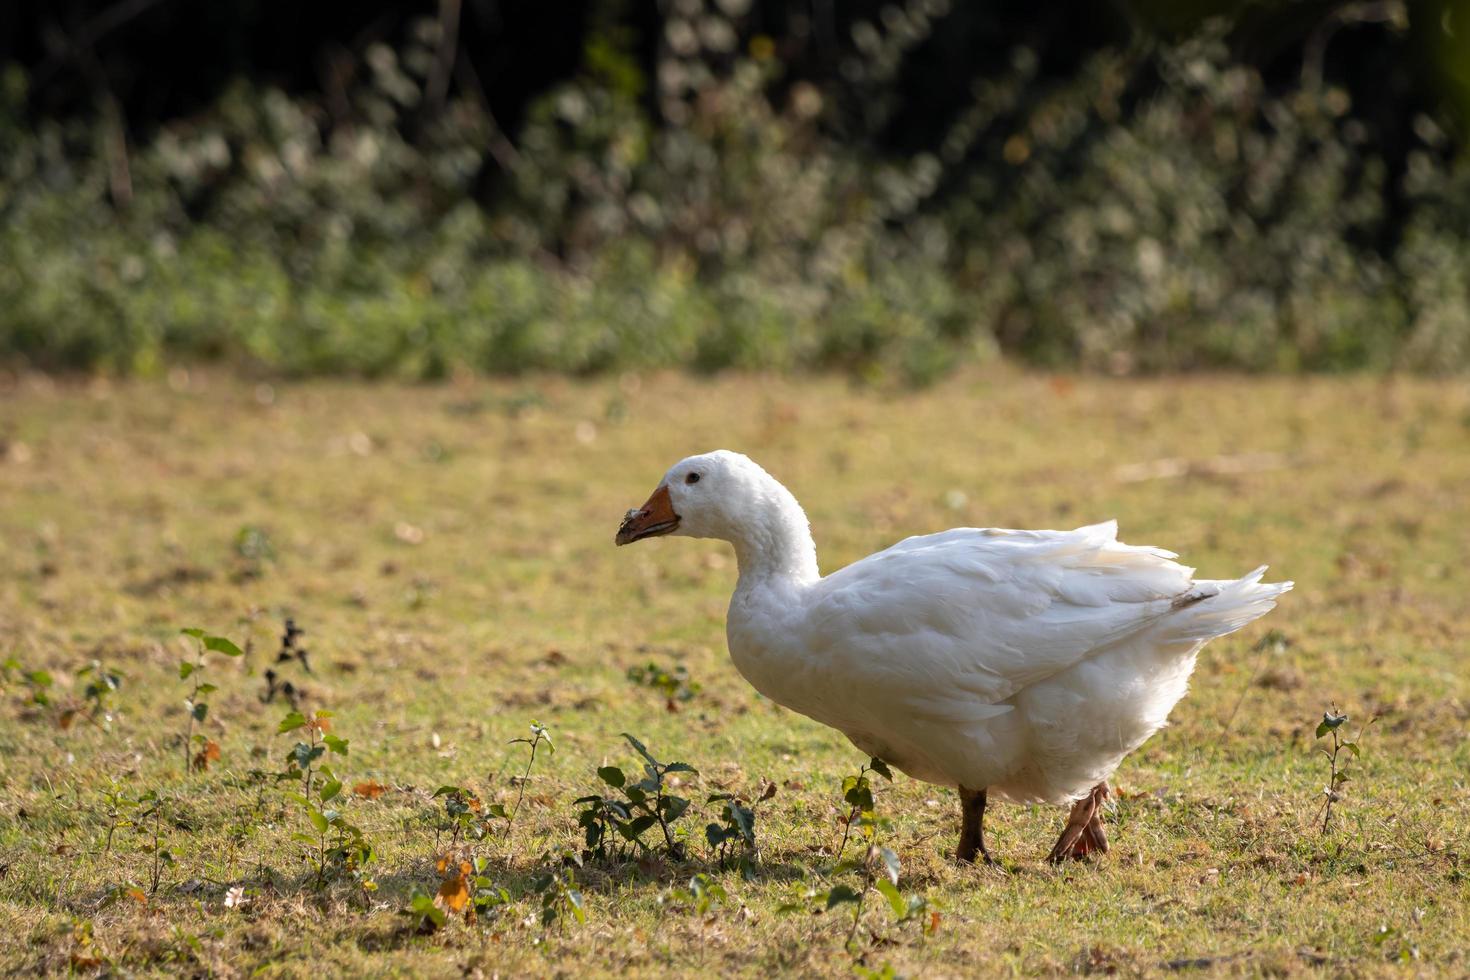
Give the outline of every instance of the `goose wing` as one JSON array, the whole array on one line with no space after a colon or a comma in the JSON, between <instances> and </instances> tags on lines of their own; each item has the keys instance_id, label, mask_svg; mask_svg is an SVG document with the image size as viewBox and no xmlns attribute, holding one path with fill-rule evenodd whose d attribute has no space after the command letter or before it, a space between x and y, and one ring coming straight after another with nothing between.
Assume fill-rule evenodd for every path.
<instances>
[{"instance_id":1,"label":"goose wing","mask_svg":"<svg viewBox=\"0 0 1470 980\"><path fill-rule=\"evenodd\" d=\"M1172 552L1117 543L1115 521L1064 532L963 528L905 540L824 578L813 592L801 624L803 646L832 679L831 708L841 711L840 701L868 710L902 708L910 716L960 726L1010 710L1001 703L1028 686L1068 668L1098 650L1146 628L1190 597L1192 569L1176 563Z\"/></svg>"}]
</instances>

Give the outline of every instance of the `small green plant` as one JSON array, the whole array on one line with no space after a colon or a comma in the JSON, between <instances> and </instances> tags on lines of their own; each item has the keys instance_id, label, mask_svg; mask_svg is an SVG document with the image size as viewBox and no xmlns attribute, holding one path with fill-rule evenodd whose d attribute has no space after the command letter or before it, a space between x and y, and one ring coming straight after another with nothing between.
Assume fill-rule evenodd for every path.
<instances>
[{"instance_id":1,"label":"small green plant","mask_svg":"<svg viewBox=\"0 0 1470 980\"><path fill-rule=\"evenodd\" d=\"M447 912L436 903L435 898L416 885L411 894L408 907L400 913L410 918L416 931L422 933L430 933L444 926L447 921Z\"/></svg>"},{"instance_id":2,"label":"small green plant","mask_svg":"<svg viewBox=\"0 0 1470 980\"><path fill-rule=\"evenodd\" d=\"M227 638L210 634L199 628L187 628L180 631L195 640L196 654L194 661L182 660L179 665L179 679L193 681L192 690L184 702L186 710L186 728L184 742L184 766L186 775L197 769L206 769L211 761L219 758L220 747L203 733L194 734L194 724L204 722L208 713L208 704L200 698L217 690L217 686L203 680L207 652L214 651L233 657L243 656L243 651Z\"/></svg>"},{"instance_id":3,"label":"small green plant","mask_svg":"<svg viewBox=\"0 0 1470 980\"><path fill-rule=\"evenodd\" d=\"M778 911L787 912L803 910L811 900L817 903L816 912L826 912L843 905L853 905L852 919L845 942L852 952L868 896L876 890L885 901L897 924L918 923L921 936L932 935L940 919L926 898L904 894L899 887L901 868L897 853L880 842L879 834L889 823L877 814L869 774L874 772L891 781L891 769L880 759L874 758L856 774L845 777L842 784L843 800L850 808L831 874L832 879L855 872L860 877L857 886L839 881L824 891L812 889L805 893L801 902L783 904ZM843 858L853 825L866 845L860 858Z\"/></svg>"},{"instance_id":4,"label":"small green plant","mask_svg":"<svg viewBox=\"0 0 1470 980\"><path fill-rule=\"evenodd\" d=\"M103 812L107 827L103 842L103 854L108 856L111 852L117 830L134 826L131 814L141 805L139 800L124 793L115 779L111 779L109 787L104 796Z\"/></svg>"},{"instance_id":5,"label":"small green plant","mask_svg":"<svg viewBox=\"0 0 1470 980\"><path fill-rule=\"evenodd\" d=\"M757 804L773 798L776 792L776 784L769 782L756 800L747 800L734 794L722 793L710 795L706 803L722 803L719 821L706 824L705 833L714 860L723 868L733 860L747 880L752 878L759 859L755 828L756 817L755 808ZM736 844L740 846L739 854L731 853Z\"/></svg>"},{"instance_id":6,"label":"small green plant","mask_svg":"<svg viewBox=\"0 0 1470 980\"><path fill-rule=\"evenodd\" d=\"M0 678L8 689L18 684L22 689L24 694L23 705L39 707L46 707L51 704L50 691L54 681L50 673L44 670L29 670L22 665L16 657L12 656L0 663Z\"/></svg>"},{"instance_id":7,"label":"small green plant","mask_svg":"<svg viewBox=\"0 0 1470 980\"><path fill-rule=\"evenodd\" d=\"M468 879L468 889L470 896L467 918L472 922L492 917L512 905L512 899L508 890L495 884L486 874L488 863L487 858L476 856L471 863L471 873Z\"/></svg>"},{"instance_id":8,"label":"small green plant","mask_svg":"<svg viewBox=\"0 0 1470 980\"><path fill-rule=\"evenodd\" d=\"M486 805L478 795L466 787L450 785L443 785L435 791L434 798L444 798L445 824L440 828L449 830L451 834L451 846L458 845L462 840L481 841L492 832L494 818L510 821L510 817L502 803Z\"/></svg>"},{"instance_id":9,"label":"small green plant","mask_svg":"<svg viewBox=\"0 0 1470 980\"><path fill-rule=\"evenodd\" d=\"M103 666L97 659L75 672L78 680L86 680L81 701L69 696L58 701L53 695L54 678L47 670L28 670L13 656L0 663L0 681L8 688L19 686L23 693L22 706L38 710L38 715L54 711L54 720L57 727L67 731L79 716L100 728L108 728L113 718L111 695L121 688L123 678L121 673Z\"/></svg>"},{"instance_id":10,"label":"small green plant","mask_svg":"<svg viewBox=\"0 0 1470 980\"><path fill-rule=\"evenodd\" d=\"M1373 945L1380 950L1387 961L1393 963L1408 964L1420 959L1420 949L1399 929L1385 923L1374 932L1372 939Z\"/></svg>"},{"instance_id":11,"label":"small green plant","mask_svg":"<svg viewBox=\"0 0 1470 980\"><path fill-rule=\"evenodd\" d=\"M1337 712L1335 705L1323 715L1315 731L1317 741L1330 736L1331 749L1319 745L1318 749L1329 761L1329 783L1323 790L1324 798L1320 810L1322 819L1320 833L1325 835L1330 827L1334 805L1343 800L1342 786L1349 781L1347 752L1354 760L1361 757L1360 739L1367 726L1360 727L1358 734L1351 741L1342 737L1341 729L1349 719L1347 714ZM1371 719L1367 724L1371 725L1376 719Z\"/></svg>"},{"instance_id":12,"label":"small green plant","mask_svg":"<svg viewBox=\"0 0 1470 980\"><path fill-rule=\"evenodd\" d=\"M150 789L137 798L137 804L141 809L134 825L150 827L151 833L144 850L151 855L149 878L148 897L156 896L162 881L164 872L174 866L175 858L171 851L164 847L162 828L168 801L155 790Z\"/></svg>"},{"instance_id":13,"label":"small green plant","mask_svg":"<svg viewBox=\"0 0 1470 980\"><path fill-rule=\"evenodd\" d=\"M427 911L419 890L415 889L405 914L415 917L419 931L430 931L443 925L448 915L462 913L467 924L474 924L482 918L492 918L511 905L513 900L508 890L499 886L487 875L488 862L483 856L459 857L447 854L438 859L436 866L442 878L438 891L427 903L439 911L437 916Z\"/></svg>"},{"instance_id":14,"label":"small green plant","mask_svg":"<svg viewBox=\"0 0 1470 980\"><path fill-rule=\"evenodd\" d=\"M871 839L876 832L877 820L871 782L867 777L870 772L875 772L891 782L893 773L884 761L875 757L859 769L857 774L845 777L841 786L844 801L851 807L843 825L843 834L836 852L836 861L841 861L854 824L859 825Z\"/></svg>"},{"instance_id":15,"label":"small green plant","mask_svg":"<svg viewBox=\"0 0 1470 980\"><path fill-rule=\"evenodd\" d=\"M556 869L542 872L532 878L532 893L539 895L541 906L539 920L543 928L564 923L568 915L578 924L584 924L587 918L582 894L576 886L576 878L572 866L563 866Z\"/></svg>"},{"instance_id":16,"label":"small green plant","mask_svg":"<svg viewBox=\"0 0 1470 980\"><path fill-rule=\"evenodd\" d=\"M630 667L626 673L627 679L636 686L651 688L664 696L669 712L678 712L681 704L689 701L699 693L701 686L692 680L686 667L678 663L668 670L652 661L646 665Z\"/></svg>"},{"instance_id":17,"label":"small green plant","mask_svg":"<svg viewBox=\"0 0 1470 980\"><path fill-rule=\"evenodd\" d=\"M103 665L100 661L94 660L89 664L77 671L77 679L86 681L83 691L84 717L99 727L108 728L113 719L112 695L121 689L123 678L120 673Z\"/></svg>"},{"instance_id":18,"label":"small green plant","mask_svg":"<svg viewBox=\"0 0 1470 980\"><path fill-rule=\"evenodd\" d=\"M644 778L633 782L619 766L605 766L597 770L600 781L621 792L621 798L599 795L584 796L573 802L580 807L578 823L583 829L589 856L606 859L614 853L625 857L625 849L618 848L610 832L614 832L626 842L635 845L645 854L653 850L643 839L643 834L655 826L660 828L667 855L676 860L684 860L686 850L682 829L676 830L673 825L688 811L690 800L670 793L669 775L676 773L697 774L695 768L683 762L663 763L653 757L641 741L626 732L621 735L643 759Z\"/></svg>"},{"instance_id":19,"label":"small green plant","mask_svg":"<svg viewBox=\"0 0 1470 980\"><path fill-rule=\"evenodd\" d=\"M534 719L530 723L530 737L521 737L511 740L510 744L526 744L529 750L527 763L519 782L516 802L507 816L503 810L497 815L504 816L507 821L507 835L522 804L526 787L535 761L538 747L544 743L548 751L554 754L555 748L549 730Z\"/></svg>"},{"instance_id":20,"label":"small green plant","mask_svg":"<svg viewBox=\"0 0 1470 980\"><path fill-rule=\"evenodd\" d=\"M521 775L517 780L517 797L509 812L502 803L485 804L478 794L466 787L451 785L440 786L434 794L435 798L444 798L446 825L442 828L451 831L451 845L458 845L461 840L481 841L491 833L494 820L505 820L505 832L508 836L521 806L539 748L544 744L549 752L555 752L550 730L533 719L530 723L530 735L511 739L509 745L524 744L528 746L528 759Z\"/></svg>"},{"instance_id":21,"label":"small green plant","mask_svg":"<svg viewBox=\"0 0 1470 980\"><path fill-rule=\"evenodd\" d=\"M327 753L346 756L349 742L329 732L332 712L318 711L310 715L292 711L279 725L279 733L303 731L307 741L298 741L287 755L287 775L301 779L302 792L287 792L287 798L301 807L313 832L296 832L291 837L309 846L307 854L315 872L318 888L325 884L328 869L334 867L360 876L363 868L374 859L373 849L360 828L348 821L342 809L347 798L342 792L343 784L332 768L320 762ZM363 878L364 890L375 890L372 880Z\"/></svg>"},{"instance_id":22,"label":"small green plant","mask_svg":"<svg viewBox=\"0 0 1470 980\"><path fill-rule=\"evenodd\" d=\"M729 897L725 888L707 874L699 873L690 878L686 887L672 889L667 896L672 901L686 905L696 914L702 917L709 913L713 905L728 903Z\"/></svg>"},{"instance_id":23,"label":"small green plant","mask_svg":"<svg viewBox=\"0 0 1470 980\"><path fill-rule=\"evenodd\" d=\"M726 905L729 901L728 893L720 883L703 872L690 877L686 887L672 889L660 898L660 904L666 903L687 908L698 918L700 926L700 960L704 959L706 926L712 921L711 910L716 905Z\"/></svg>"}]
</instances>

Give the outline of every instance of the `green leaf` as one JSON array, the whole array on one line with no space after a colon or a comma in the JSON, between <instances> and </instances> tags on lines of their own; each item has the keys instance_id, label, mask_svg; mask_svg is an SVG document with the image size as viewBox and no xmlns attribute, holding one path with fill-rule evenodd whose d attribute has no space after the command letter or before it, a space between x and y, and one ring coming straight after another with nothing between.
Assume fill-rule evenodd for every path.
<instances>
[{"instance_id":1,"label":"green leaf","mask_svg":"<svg viewBox=\"0 0 1470 980\"><path fill-rule=\"evenodd\" d=\"M199 722L204 722L208 711L208 705L202 702L197 702L192 704L190 711L194 719Z\"/></svg>"},{"instance_id":2,"label":"green leaf","mask_svg":"<svg viewBox=\"0 0 1470 980\"><path fill-rule=\"evenodd\" d=\"M889 880L896 886L900 876L900 864L898 856L892 849L885 847L879 847L879 854L888 875Z\"/></svg>"},{"instance_id":3,"label":"green leaf","mask_svg":"<svg viewBox=\"0 0 1470 980\"><path fill-rule=\"evenodd\" d=\"M1316 727L1316 737L1321 738L1330 732L1338 728L1348 720L1348 716L1345 714L1336 715L1329 712L1324 713L1322 722Z\"/></svg>"},{"instance_id":4,"label":"green leaf","mask_svg":"<svg viewBox=\"0 0 1470 980\"><path fill-rule=\"evenodd\" d=\"M313 747L303 742L297 742L288 756L295 761L297 768L305 770L324 753L324 749L320 746Z\"/></svg>"},{"instance_id":5,"label":"green leaf","mask_svg":"<svg viewBox=\"0 0 1470 980\"><path fill-rule=\"evenodd\" d=\"M690 801L684 798L672 796L663 797L661 807L665 820L670 823L680 818L690 805Z\"/></svg>"},{"instance_id":6,"label":"green leaf","mask_svg":"<svg viewBox=\"0 0 1470 980\"><path fill-rule=\"evenodd\" d=\"M689 764L681 762L675 762L664 767L663 771L666 773L683 772L693 773L697 774L697 770Z\"/></svg>"},{"instance_id":7,"label":"green leaf","mask_svg":"<svg viewBox=\"0 0 1470 980\"><path fill-rule=\"evenodd\" d=\"M243 652L238 646L228 639L220 636L207 636L203 638L204 649L222 653L228 656L235 657L243 656Z\"/></svg>"},{"instance_id":8,"label":"green leaf","mask_svg":"<svg viewBox=\"0 0 1470 980\"><path fill-rule=\"evenodd\" d=\"M862 779L845 791L844 798L847 803L865 813L873 811L874 803L870 787L866 779Z\"/></svg>"},{"instance_id":9,"label":"green leaf","mask_svg":"<svg viewBox=\"0 0 1470 980\"><path fill-rule=\"evenodd\" d=\"M860 902L861 898L860 893L845 884L836 886L827 894L825 908L830 909L840 904Z\"/></svg>"},{"instance_id":10,"label":"green leaf","mask_svg":"<svg viewBox=\"0 0 1470 980\"><path fill-rule=\"evenodd\" d=\"M581 894L577 889L568 888L565 892L565 896L568 903L572 910L573 915L579 923L586 923L586 915Z\"/></svg>"},{"instance_id":11,"label":"green leaf","mask_svg":"<svg viewBox=\"0 0 1470 980\"><path fill-rule=\"evenodd\" d=\"M278 727L278 733L286 733L300 728L306 726L306 719L300 712L292 711L283 719Z\"/></svg>"},{"instance_id":12,"label":"green leaf","mask_svg":"<svg viewBox=\"0 0 1470 980\"><path fill-rule=\"evenodd\" d=\"M549 730L544 726L540 724L536 721L532 719L529 728L535 738L538 738L547 745L550 750L554 753L554 745Z\"/></svg>"},{"instance_id":13,"label":"green leaf","mask_svg":"<svg viewBox=\"0 0 1470 980\"><path fill-rule=\"evenodd\" d=\"M206 695L214 692L219 689L216 685L208 683L200 683L196 691L196 695Z\"/></svg>"},{"instance_id":14,"label":"green leaf","mask_svg":"<svg viewBox=\"0 0 1470 980\"><path fill-rule=\"evenodd\" d=\"M194 663L186 661L181 661L179 667L179 679L186 679L194 672L196 668Z\"/></svg>"},{"instance_id":15,"label":"green leaf","mask_svg":"<svg viewBox=\"0 0 1470 980\"><path fill-rule=\"evenodd\" d=\"M650 764L656 767L662 765L648 751L643 743L629 733L623 732L621 734L639 754Z\"/></svg>"},{"instance_id":16,"label":"green leaf","mask_svg":"<svg viewBox=\"0 0 1470 980\"><path fill-rule=\"evenodd\" d=\"M747 843L753 845L755 840L754 822L755 818L754 811L737 803L732 800L726 807L729 821L733 824Z\"/></svg>"},{"instance_id":17,"label":"green leaf","mask_svg":"<svg viewBox=\"0 0 1470 980\"><path fill-rule=\"evenodd\" d=\"M622 788L626 782L626 775L619 767L613 766L604 766L597 769L597 774L602 781L616 788Z\"/></svg>"},{"instance_id":18,"label":"green leaf","mask_svg":"<svg viewBox=\"0 0 1470 980\"><path fill-rule=\"evenodd\" d=\"M1360 757L1360 750L1358 744L1352 741L1342 743L1341 747L1350 751L1354 757Z\"/></svg>"},{"instance_id":19,"label":"green leaf","mask_svg":"<svg viewBox=\"0 0 1470 980\"><path fill-rule=\"evenodd\" d=\"M628 840L635 840L644 832L658 822L656 817L645 813L627 823L618 825L619 830Z\"/></svg>"},{"instance_id":20,"label":"green leaf","mask_svg":"<svg viewBox=\"0 0 1470 980\"><path fill-rule=\"evenodd\" d=\"M198 639L202 639L207 635L207 631L197 628L186 628L179 631L183 634Z\"/></svg>"},{"instance_id":21,"label":"green leaf","mask_svg":"<svg viewBox=\"0 0 1470 980\"><path fill-rule=\"evenodd\" d=\"M321 833L325 833L329 827L329 822L326 816L321 811L309 806L307 810L308 817L315 828Z\"/></svg>"},{"instance_id":22,"label":"green leaf","mask_svg":"<svg viewBox=\"0 0 1470 980\"><path fill-rule=\"evenodd\" d=\"M896 884L887 879L880 878L875 883L875 887L886 899L896 918L903 919L908 915L908 903L899 890Z\"/></svg>"},{"instance_id":23,"label":"green leaf","mask_svg":"<svg viewBox=\"0 0 1470 980\"><path fill-rule=\"evenodd\" d=\"M466 791L460 787L451 785L441 785L433 794L434 798L450 795L467 795Z\"/></svg>"},{"instance_id":24,"label":"green leaf","mask_svg":"<svg viewBox=\"0 0 1470 980\"><path fill-rule=\"evenodd\" d=\"M348 750L349 740L328 733L323 735L323 742L331 752L338 754L347 754Z\"/></svg>"},{"instance_id":25,"label":"green leaf","mask_svg":"<svg viewBox=\"0 0 1470 980\"><path fill-rule=\"evenodd\" d=\"M876 757L870 758L869 768L891 782L894 776L886 761Z\"/></svg>"},{"instance_id":26,"label":"green leaf","mask_svg":"<svg viewBox=\"0 0 1470 980\"><path fill-rule=\"evenodd\" d=\"M324 803L336 797L341 792L342 784L339 780L333 780L322 787L320 793L320 799Z\"/></svg>"}]
</instances>

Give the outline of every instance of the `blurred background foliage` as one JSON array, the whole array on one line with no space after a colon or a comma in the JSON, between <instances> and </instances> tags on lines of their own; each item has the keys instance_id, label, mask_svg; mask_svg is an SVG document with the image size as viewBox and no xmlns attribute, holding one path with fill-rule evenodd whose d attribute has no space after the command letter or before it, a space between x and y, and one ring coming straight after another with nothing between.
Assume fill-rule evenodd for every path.
<instances>
[{"instance_id":1,"label":"blurred background foliage","mask_svg":"<svg viewBox=\"0 0 1470 980\"><path fill-rule=\"evenodd\" d=\"M456 370L586 372L656 366L832 369L923 384L959 362L1004 354L1042 365L1123 373L1182 369L1455 371L1470 365L1470 0L1019 2L773 0L426 0L420 3L139 0L14 0L0 11L0 362L36 368L152 372L174 361L220 360L252 371L437 377Z\"/></svg>"}]
</instances>

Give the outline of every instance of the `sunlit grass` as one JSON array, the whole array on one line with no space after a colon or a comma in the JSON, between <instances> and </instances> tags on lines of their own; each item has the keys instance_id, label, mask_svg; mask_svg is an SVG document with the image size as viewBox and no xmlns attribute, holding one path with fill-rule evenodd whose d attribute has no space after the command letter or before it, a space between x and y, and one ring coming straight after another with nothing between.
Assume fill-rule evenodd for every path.
<instances>
[{"instance_id":1,"label":"sunlit grass","mask_svg":"<svg viewBox=\"0 0 1470 980\"><path fill-rule=\"evenodd\" d=\"M1464 973L1470 704L1465 557L1470 547L1470 393L1464 384L1391 379L1079 381L993 373L962 376L916 396L852 388L837 380L643 378L583 384L551 379L413 387L340 383L258 386L205 375L139 384L15 382L0 392L0 656L53 674L49 707L27 706L24 681L7 682L0 711L0 922L14 941L0 945L0 969L61 971L96 960L122 971L353 975L384 973L851 973L855 965L929 975L1090 970L1152 973L1183 960L1224 972L1377 973L1402 954L1435 973ZM616 523L681 455L723 446L750 452L799 496L812 520L824 569L831 570L904 536L960 524L1069 527L1117 516L1125 541L1167 546L1208 577L1236 576L1265 561L1298 587L1267 620L1211 646L1173 723L1121 767L1107 859L1057 870L1041 862L1062 823L1058 809L994 807L987 829L1008 874L950 863L958 814L954 792L898 778L875 785L885 841L903 860L902 888L940 908L938 931L926 938L871 900L849 951L850 905L821 916L777 911L823 880L841 832L840 780L865 761L843 738L756 696L726 661L722 616L736 573L727 545L674 539L614 550ZM600 790L597 766L635 767L622 731L701 771L681 787L702 811L686 818L694 861L589 866L576 872L589 921L541 927L539 898L519 896L551 855L580 843L572 799ZM308 828L282 787L251 784L249 770L280 771L295 736L276 733L288 704L261 702L285 617L305 627L312 674L291 663L280 671L305 689L304 709L327 708L351 751L331 761L346 784L374 781L388 790L345 806L376 848L373 893L342 877L322 891L294 833ZM549 727L556 752L538 755L512 830L477 847L517 900L502 916L419 936L402 914L413 888L436 889L445 783L513 804L532 719ZM756 791L768 780L778 791L758 809L763 868L752 882L703 860L707 794ZM210 659L207 734L222 753L206 772L183 775L185 626L230 636L247 655ZM1327 837L1317 830L1327 768L1311 731L1331 704L1370 726ZM104 904L110 888L150 887L152 826L119 828L104 854L113 781L133 796L153 789L171 802L160 836L173 858L153 896ZM123 675L110 724L56 723L65 706L88 707L75 672L96 660ZM670 712L666 693L625 676L648 663L685 668L700 690ZM729 895L703 918L664 897L705 870ZM1272 628L1286 641L1256 647Z\"/></svg>"}]
</instances>

